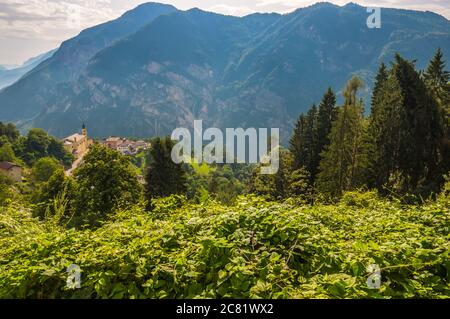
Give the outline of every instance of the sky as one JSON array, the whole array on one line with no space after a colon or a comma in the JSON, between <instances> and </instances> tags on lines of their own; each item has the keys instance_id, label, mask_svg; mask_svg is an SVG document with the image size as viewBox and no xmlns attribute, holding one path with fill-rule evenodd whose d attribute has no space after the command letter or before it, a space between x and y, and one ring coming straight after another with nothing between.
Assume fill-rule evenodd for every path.
<instances>
[{"instance_id":1,"label":"sky","mask_svg":"<svg viewBox=\"0 0 450 319\"><path fill-rule=\"evenodd\" d=\"M8 0L0 0L0 65L18 65L30 58L58 47L65 40L77 35L81 30L118 17L141 3L148 2L143 0ZM206 10L225 14L241 16L256 12L273 12L286 13L313 4L320 0L160 0L152 1L171 4L179 9L184 10L196 7ZM353 0L361 5L371 7L391 7L436 12L450 19L450 0ZM344 5L352 0L328 0L330 2L340 5Z\"/></svg>"}]
</instances>

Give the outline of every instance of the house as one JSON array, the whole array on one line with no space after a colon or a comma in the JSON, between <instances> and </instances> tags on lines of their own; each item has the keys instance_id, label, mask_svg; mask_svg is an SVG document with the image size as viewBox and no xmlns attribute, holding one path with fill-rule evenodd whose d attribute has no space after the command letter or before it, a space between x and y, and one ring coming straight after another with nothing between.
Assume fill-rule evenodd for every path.
<instances>
[{"instance_id":1,"label":"house","mask_svg":"<svg viewBox=\"0 0 450 319\"><path fill-rule=\"evenodd\" d=\"M147 150L150 146L150 144L142 140L140 140L138 141L133 143L133 148L137 151L143 150Z\"/></svg>"},{"instance_id":2,"label":"house","mask_svg":"<svg viewBox=\"0 0 450 319\"><path fill-rule=\"evenodd\" d=\"M149 143L141 140L134 142L136 141L129 140L125 138L117 137L110 137L104 140L102 144L110 148L119 152L124 155L135 155L140 151L145 150L149 148Z\"/></svg>"},{"instance_id":3,"label":"house","mask_svg":"<svg viewBox=\"0 0 450 319\"><path fill-rule=\"evenodd\" d=\"M0 173L6 176L15 182L21 182L22 180L22 176L23 172L22 171L22 167L16 164L4 161L5 162L0 162Z\"/></svg>"},{"instance_id":4,"label":"house","mask_svg":"<svg viewBox=\"0 0 450 319\"><path fill-rule=\"evenodd\" d=\"M122 139L119 137L110 137L106 139L104 144L108 147L112 149L117 150L118 146L122 143Z\"/></svg>"},{"instance_id":5,"label":"house","mask_svg":"<svg viewBox=\"0 0 450 319\"><path fill-rule=\"evenodd\" d=\"M134 153L134 149L131 142L125 140L120 144L117 147L117 151L118 151L124 155L133 155Z\"/></svg>"}]
</instances>

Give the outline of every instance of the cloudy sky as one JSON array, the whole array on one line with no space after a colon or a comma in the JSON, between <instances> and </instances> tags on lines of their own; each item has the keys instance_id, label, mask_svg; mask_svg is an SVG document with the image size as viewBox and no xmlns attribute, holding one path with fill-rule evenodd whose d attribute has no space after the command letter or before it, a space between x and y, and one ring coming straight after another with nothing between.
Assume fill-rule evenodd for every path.
<instances>
[{"instance_id":1,"label":"cloudy sky","mask_svg":"<svg viewBox=\"0 0 450 319\"><path fill-rule=\"evenodd\" d=\"M142 0L8 0L0 0L0 65L8 65L21 64L24 60L55 48L64 40L77 35L82 29L116 18L126 11L146 1ZM285 13L301 7L307 6L319 1L309 0L160 0L152 0L156 2L169 3L183 10L195 7L210 11L240 16L255 12L276 12ZM392 7L434 11L450 19L450 0L353 0L362 5L382 7ZM327 0L339 5L344 5L351 0Z\"/></svg>"}]
</instances>

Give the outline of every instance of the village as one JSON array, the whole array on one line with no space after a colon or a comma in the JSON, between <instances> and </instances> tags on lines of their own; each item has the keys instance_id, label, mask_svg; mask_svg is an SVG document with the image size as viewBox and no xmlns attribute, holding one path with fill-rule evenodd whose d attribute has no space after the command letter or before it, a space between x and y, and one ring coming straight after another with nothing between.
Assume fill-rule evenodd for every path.
<instances>
[{"instance_id":1,"label":"village","mask_svg":"<svg viewBox=\"0 0 450 319\"><path fill-rule=\"evenodd\" d=\"M81 133L77 132L61 140L64 147L74 158L74 162L72 163L72 167L66 170L66 175L70 176L73 172L82 162L90 147L96 142L120 153L125 156L133 156L150 148L151 147L151 143L141 140L132 140L128 138L122 137L111 136L107 138L99 140L95 140L88 137L88 132L85 124L83 122ZM18 164L5 161L0 162L0 173L15 182L22 182L24 178L23 168Z\"/></svg>"}]
</instances>

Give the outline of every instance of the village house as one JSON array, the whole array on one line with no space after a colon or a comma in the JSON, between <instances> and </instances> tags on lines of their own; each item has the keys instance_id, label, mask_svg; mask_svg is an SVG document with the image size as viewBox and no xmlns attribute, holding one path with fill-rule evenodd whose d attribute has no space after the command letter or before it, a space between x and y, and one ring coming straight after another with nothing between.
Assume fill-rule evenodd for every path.
<instances>
[{"instance_id":1,"label":"village house","mask_svg":"<svg viewBox=\"0 0 450 319\"><path fill-rule=\"evenodd\" d=\"M133 155L136 153L134 148L133 147L132 143L126 140L117 146L117 151L118 151L124 155Z\"/></svg>"},{"instance_id":2,"label":"village house","mask_svg":"<svg viewBox=\"0 0 450 319\"><path fill-rule=\"evenodd\" d=\"M148 149L150 147L150 143L148 143L142 140L136 141L132 141L125 138L115 137L110 137L103 141L103 144L108 147L119 152L124 155L135 155L140 151Z\"/></svg>"},{"instance_id":3,"label":"village house","mask_svg":"<svg viewBox=\"0 0 450 319\"><path fill-rule=\"evenodd\" d=\"M117 150L118 146L122 143L122 139L119 137L110 137L106 139L104 143L106 146L112 149Z\"/></svg>"},{"instance_id":4,"label":"village house","mask_svg":"<svg viewBox=\"0 0 450 319\"><path fill-rule=\"evenodd\" d=\"M23 171L21 166L16 164L4 161L0 163L0 173L6 176L15 182L21 182L22 180Z\"/></svg>"}]
</instances>

